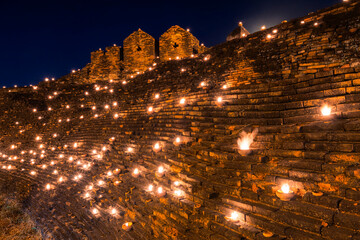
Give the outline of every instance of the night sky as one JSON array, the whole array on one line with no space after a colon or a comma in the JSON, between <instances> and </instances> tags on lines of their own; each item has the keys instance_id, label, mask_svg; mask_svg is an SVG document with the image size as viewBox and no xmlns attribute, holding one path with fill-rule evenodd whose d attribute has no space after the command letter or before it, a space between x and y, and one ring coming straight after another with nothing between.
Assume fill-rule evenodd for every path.
<instances>
[{"instance_id":1,"label":"night sky","mask_svg":"<svg viewBox=\"0 0 360 240\"><path fill-rule=\"evenodd\" d=\"M211 46L224 42L226 37L237 25L238 21L243 21L246 28L251 32L257 31L264 24L268 27L279 24L283 20L288 20L306 15L310 12L339 3L341 0L245 0L229 1L225 0L213 1L193 1L183 0L151 1L89 0L61 0L35 1L0 0L0 16L1 36L0 41L2 48L0 56L0 84L6 86L35 84L47 77L59 77L68 73L72 70L84 67L90 60L90 52L113 44L122 45L122 41L130 34L139 28L150 34L156 39L171 26L176 24L184 28L190 28L192 33L203 43L207 46Z\"/></svg>"}]
</instances>

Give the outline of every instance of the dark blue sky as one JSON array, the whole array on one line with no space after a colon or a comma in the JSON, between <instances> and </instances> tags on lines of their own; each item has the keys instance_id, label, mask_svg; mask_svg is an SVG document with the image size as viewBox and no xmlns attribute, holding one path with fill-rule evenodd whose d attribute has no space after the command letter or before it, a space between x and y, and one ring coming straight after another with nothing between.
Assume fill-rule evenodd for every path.
<instances>
[{"instance_id":1,"label":"dark blue sky","mask_svg":"<svg viewBox=\"0 0 360 240\"><path fill-rule=\"evenodd\" d=\"M285 19L289 20L340 2L341 0L246 0L229 1L225 0L211 1L205 1L171 0L163 1L77 0L20 1L16 0L0 0L0 24L1 34L0 41L2 48L0 56L0 84L5 86L35 84L47 77L59 77L68 73L73 69L81 68L90 61L90 52L114 44L122 45L123 39L139 28L157 38L171 26L176 24L186 28L190 28L192 33L207 46L212 46L225 41L226 35L234 29L239 21L243 21L246 28L251 32L258 31L261 25L273 26Z\"/></svg>"}]
</instances>

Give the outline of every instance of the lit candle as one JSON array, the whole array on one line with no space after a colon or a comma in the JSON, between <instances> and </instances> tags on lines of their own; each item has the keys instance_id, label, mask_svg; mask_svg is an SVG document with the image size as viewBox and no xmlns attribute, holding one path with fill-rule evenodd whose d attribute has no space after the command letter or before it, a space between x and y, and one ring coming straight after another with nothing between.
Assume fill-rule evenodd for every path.
<instances>
[{"instance_id":1,"label":"lit candle","mask_svg":"<svg viewBox=\"0 0 360 240\"><path fill-rule=\"evenodd\" d=\"M182 191L178 189L179 190L175 190L174 192L175 196L180 197L182 196Z\"/></svg>"},{"instance_id":2,"label":"lit candle","mask_svg":"<svg viewBox=\"0 0 360 240\"><path fill-rule=\"evenodd\" d=\"M167 194L166 193L163 189L162 187L158 187L157 192L157 196L159 197L163 197Z\"/></svg>"},{"instance_id":3,"label":"lit candle","mask_svg":"<svg viewBox=\"0 0 360 240\"><path fill-rule=\"evenodd\" d=\"M186 99L185 98L181 98L180 103L182 105L184 105L186 101Z\"/></svg>"},{"instance_id":4,"label":"lit candle","mask_svg":"<svg viewBox=\"0 0 360 240\"><path fill-rule=\"evenodd\" d=\"M331 107L330 107L326 104L321 108L321 112L323 116L327 116L331 115Z\"/></svg>"},{"instance_id":5,"label":"lit candle","mask_svg":"<svg viewBox=\"0 0 360 240\"><path fill-rule=\"evenodd\" d=\"M158 169L156 173L156 176L161 177L163 177L165 173L165 170L163 166L159 166L161 167L158 167Z\"/></svg>"},{"instance_id":6,"label":"lit candle","mask_svg":"<svg viewBox=\"0 0 360 240\"><path fill-rule=\"evenodd\" d=\"M281 189L277 190L276 194L281 200L285 201L289 201L295 196L294 192L290 189L290 187L287 183L282 185Z\"/></svg>"},{"instance_id":7,"label":"lit candle","mask_svg":"<svg viewBox=\"0 0 360 240\"><path fill-rule=\"evenodd\" d=\"M135 168L133 172L132 176L136 178L139 176L140 172L138 168Z\"/></svg>"},{"instance_id":8,"label":"lit candle","mask_svg":"<svg viewBox=\"0 0 360 240\"><path fill-rule=\"evenodd\" d=\"M155 143L154 147L153 145L153 149L156 153L157 152L161 150L161 147L159 143Z\"/></svg>"},{"instance_id":9,"label":"lit candle","mask_svg":"<svg viewBox=\"0 0 360 240\"><path fill-rule=\"evenodd\" d=\"M99 210L95 208L93 208L92 211L93 214L96 215L99 213Z\"/></svg>"},{"instance_id":10,"label":"lit candle","mask_svg":"<svg viewBox=\"0 0 360 240\"><path fill-rule=\"evenodd\" d=\"M234 222L238 222L240 219L239 220L240 216L239 213L235 211L233 211L230 216L231 217L225 217L226 219Z\"/></svg>"},{"instance_id":11,"label":"lit candle","mask_svg":"<svg viewBox=\"0 0 360 240\"><path fill-rule=\"evenodd\" d=\"M147 189L147 191L152 192L154 187L154 186L150 184Z\"/></svg>"},{"instance_id":12,"label":"lit candle","mask_svg":"<svg viewBox=\"0 0 360 240\"><path fill-rule=\"evenodd\" d=\"M149 107L148 108L148 113L152 113L153 109L153 107L151 106Z\"/></svg>"},{"instance_id":13,"label":"lit candle","mask_svg":"<svg viewBox=\"0 0 360 240\"><path fill-rule=\"evenodd\" d=\"M127 222L122 225L122 229L126 231L130 231L132 228L133 223L131 222Z\"/></svg>"}]
</instances>

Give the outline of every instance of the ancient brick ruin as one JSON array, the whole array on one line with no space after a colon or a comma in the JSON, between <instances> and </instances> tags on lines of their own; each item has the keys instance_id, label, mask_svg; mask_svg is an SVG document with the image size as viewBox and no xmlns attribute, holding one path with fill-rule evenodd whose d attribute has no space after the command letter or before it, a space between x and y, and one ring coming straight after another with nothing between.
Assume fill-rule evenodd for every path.
<instances>
[{"instance_id":1,"label":"ancient brick ruin","mask_svg":"<svg viewBox=\"0 0 360 240\"><path fill-rule=\"evenodd\" d=\"M131 34L124 40L123 49L119 46L106 47L105 52L100 49L91 53L91 62L77 73L76 83L95 83L96 81L111 80L118 82L150 69L159 62L171 60L171 58L179 60L185 58L192 57L199 53L202 53L207 49L203 44L199 45L199 40L188 31L178 26L173 26L164 33L160 38L159 42L160 46L157 46L156 41L151 35L139 29Z\"/></svg>"},{"instance_id":2,"label":"ancient brick ruin","mask_svg":"<svg viewBox=\"0 0 360 240\"><path fill-rule=\"evenodd\" d=\"M126 54L139 54L125 48L130 45L124 44L124 60L119 60L120 48L115 46L92 54L92 63L83 69L53 81L46 81L30 88L9 88L1 90L1 148L0 177L2 192L16 193L45 236L56 239L272 239L360 239L360 94L360 70L359 51L360 29L360 1L349 1L250 35L220 44L192 57L160 61L150 69L117 81L110 81L110 75L122 68L126 70L127 61L137 61L130 58L126 59ZM137 43L142 50L149 48L144 59L136 68L147 65L153 56L152 39L139 30L133 34L128 44Z\"/></svg>"}]
</instances>

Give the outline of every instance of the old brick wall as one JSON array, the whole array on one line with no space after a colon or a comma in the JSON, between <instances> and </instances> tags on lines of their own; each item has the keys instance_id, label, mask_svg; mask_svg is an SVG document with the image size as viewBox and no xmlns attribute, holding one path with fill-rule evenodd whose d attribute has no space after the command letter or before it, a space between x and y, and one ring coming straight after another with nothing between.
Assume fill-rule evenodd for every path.
<instances>
[{"instance_id":1,"label":"old brick wall","mask_svg":"<svg viewBox=\"0 0 360 240\"><path fill-rule=\"evenodd\" d=\"M11 191L15 191L25 200L26 206L44 233L58 239L265 239L264 233L273 232L272 239L360 239L360 193L359 189L360 171L359 161L360 131L360 80L359 50L360 28L360 1L340 4L313 14L240 39L227 42L214 47L198 57L159 63L154 69L127 80L127 84L105 81L94 84L71 84L63 80L41 83L37 88L7 89L0 90L1 109L4 114L0 118L1 147L0 182ZM251 152L238 150L237 140L242 131L248 132L258 128L258 133L251 146ZM296 195L291 201L281 201L275 193L285 183L289 184ZM333 108L331 116L322 116L320 110L324 102ZM147 189L150 184L167 192L165 197L161 197ZM127 233L121 228L124 222L133 222L133 229ZM238 223L227 219L234 210L238 213ZM161 165L165 170L164 176L155 173ZM136 168L141 172L136 178L133 173ZM153 150L156 143L162 148L158 151ZM222 103L217 102L218 97L222 97ZM179 189L182 196L175 195ZM185 97L185 104L179 103Z\"/></svg>"},{"instance_id":2,"label":"old brick wall","mask_svg":"<svg viewBox=\"0 0 360 240\"><path fill-rule=\"evenodd\" d=\"M124 41L124 58L125 62L126 70L130 72L141 72L148 69L151 66L155 59L155 39L151 36L140 29L139 29L127 37Z\"/></svg>"}]
</instances>

